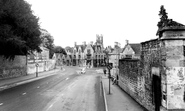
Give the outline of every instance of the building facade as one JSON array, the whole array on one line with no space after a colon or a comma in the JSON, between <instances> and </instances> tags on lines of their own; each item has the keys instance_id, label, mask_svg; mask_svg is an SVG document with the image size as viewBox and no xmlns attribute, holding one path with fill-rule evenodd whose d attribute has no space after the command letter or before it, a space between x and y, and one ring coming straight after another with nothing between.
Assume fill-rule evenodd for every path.
<instances>
[{"instance_id":1,"label":"building facade","mask_svg":"<svg viewBox=\"0 0 185 111\"><path fill-rule=\"evenodd\" d=\"M101 35L96 35L96 42L93 44L92 40L90 43L86 44L86 42L83 42L82 45L77 45L77 43L75 42L72 55L72 62L73 66L84 66L88 65L90 67L96 67L103 66L105 65L104 60L104 55L105 55L103 51L104 50L103 43L103 36Z\"/></svg>"},{"instance_id":2,"label":"building facade","mask_svg":"<svg viewBox=\"0 0 185 111\"><path fill-rule=\"evenodd\" d=\"M125 58L129 58L134 59L132 58L136 59L140 59L140 53L141 55L140 50L140 44L138 43L129 43L127 39L126 41L126 45L125 46L120 54L120 59Z\"/></svg>"}]
</instances>

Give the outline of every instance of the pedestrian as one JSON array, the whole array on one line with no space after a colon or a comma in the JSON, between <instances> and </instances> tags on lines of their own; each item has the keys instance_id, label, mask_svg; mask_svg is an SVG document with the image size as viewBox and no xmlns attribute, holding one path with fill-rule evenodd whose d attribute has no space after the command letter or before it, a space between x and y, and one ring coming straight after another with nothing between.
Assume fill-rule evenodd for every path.
<instances>
[{"instance_id":1,"label":"pedestrian","mask_svg":"<svg viewBox=\"0 0 185 111\"><path fill-rule=\"evenodd\" d=\"M103 69L104 72L105 77L106 75L106 68L104 68L104 71Z\"/></svg>"}]
</instances>

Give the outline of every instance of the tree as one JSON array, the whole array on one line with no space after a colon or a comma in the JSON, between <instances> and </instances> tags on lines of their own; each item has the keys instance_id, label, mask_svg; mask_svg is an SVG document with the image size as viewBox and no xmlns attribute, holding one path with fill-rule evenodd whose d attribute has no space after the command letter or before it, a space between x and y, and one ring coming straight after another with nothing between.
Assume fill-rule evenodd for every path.
<instances>
[{"instance_id":1,"label":"tree","mask_svg":"<svg viewBox=\"0 0 185 111\"><path fill-rule=\"evenodd\" d=\"M168 19L168 17L166 11L166 10L163 5L160 7L159 15L158 13L159 17L160 15L160 20L157 25L158 26L158 30L156 34L157 36L158 34L160 38L162 35L162 33L160 33L161 31L164 27L168 28L177 27L175 28L180 27L184 27L184 25L175 21L171 20L173 19Z\"/></svg>"},{"instance_id":2,"label":"tree","mask_svg":"<svg viewBox=\"0 0 185 111\"><path fill-rule=\"evenodd\" d=\"M54 53L54 42L53 44L54 40L52 35L51 37L51 35L47 30L43 29L41 29L41 38L43 46L49 49L49 56L51 59Z\"/></svg>"},{"instance_id":3,"label":"tree","mask_svg":"<svg viewBox=\"0 0 185 111\"><path fill-rule=\"evenodd\" d=\"M39 18L32 14L31 5L26 2L27 1L21 0L0 0L0 55L1 55L8 59L12 59L16 56L14 55L26 55L33 52L33 51L37 51L40 52L41 50L39 46L41 44L40 33L41 35L39 28L40 30L39 22L38 24Z\"/></svg>"},{"instance_id":4,"label":"tree","mask_svg":"<svg viewBox=\"0 0 185 111\"><path fill-rule=\"evenodd\" d=\"M166 11L166 10L163 5L160 7L160 10L158 15L161 17L160 20L157 25L158 27L159 28L163 28L161 27L167 26L168 21L168 17Z\"/></svg>"},{"instance_id":5,"label":"tree","mask_svg":"<svg viewBox=\"0 0 185 111\"><path fill-rule=\"evenodd\" d=\"M61 53L65 55L67 55L66 51L65 50L65 49L60 46L56 46L54 49L54 52L57 53Z\"/></svg>"}]
</instances>

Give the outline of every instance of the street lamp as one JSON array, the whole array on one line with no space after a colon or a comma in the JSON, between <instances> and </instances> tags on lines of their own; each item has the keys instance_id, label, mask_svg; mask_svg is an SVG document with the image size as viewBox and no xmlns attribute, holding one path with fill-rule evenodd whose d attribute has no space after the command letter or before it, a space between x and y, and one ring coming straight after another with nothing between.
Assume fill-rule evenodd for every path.
<instances>
[{"instance_id":1,"label":"street lamp","mask_svg":"<svg viewBox=\"0 0 185 111\"><path fill-rule=\"evenodd\" d=\"M39 65L37 61L36 66L36 77L38 77L38 67Z\"/></svg>"},{"instance_id":2,"label":"street lamp","mask_svg":"<svg viewBox=\"0 0 185 111\"><path fill-rule=\"evenodd\" d=\"M108 72L109 84L109 94L111 94L110 87L110 82L111 76L110 71L112 68L112 67L109 63L109 55L107 53L107 64Z\"/></svg>"}]
</instances>

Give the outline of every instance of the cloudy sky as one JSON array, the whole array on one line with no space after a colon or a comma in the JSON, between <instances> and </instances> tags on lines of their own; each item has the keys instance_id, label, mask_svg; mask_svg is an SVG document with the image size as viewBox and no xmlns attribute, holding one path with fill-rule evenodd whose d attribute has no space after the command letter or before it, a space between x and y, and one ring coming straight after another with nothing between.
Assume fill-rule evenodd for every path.
<instances>
[{"instance_id":1,"label":"cloudy sky","mask_svg":"<svg viewBox=\"0 0 185 111\"><path fill-rule=\"evenodd\" d=\"M83 41L89 42L91 41L95 42L96 38L96 34L102 34L104 39L104 47L109 45L113 46L116 41L121 43L122 48L125 44L125 40L128 39L130 43L138 43L152 39L157 38L156 34L157 28L157 24L159 20L159 16L158 16L161 4L162 6L163 4L168 14L168 17L180 23L185 24L185 0L26 0L32 5L32 9L36 16L40 17L40 23L41 27L49 31L54 38L54 44L64 47L69 46L74 46L75 40L78 44L82 44Z\"/></svg>"}]
</instances>

